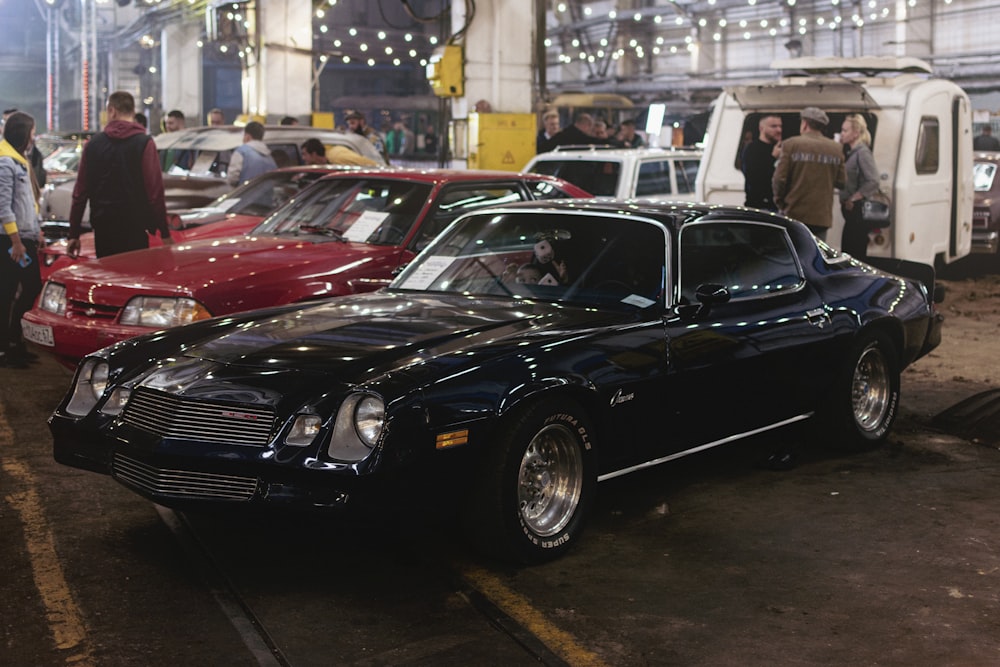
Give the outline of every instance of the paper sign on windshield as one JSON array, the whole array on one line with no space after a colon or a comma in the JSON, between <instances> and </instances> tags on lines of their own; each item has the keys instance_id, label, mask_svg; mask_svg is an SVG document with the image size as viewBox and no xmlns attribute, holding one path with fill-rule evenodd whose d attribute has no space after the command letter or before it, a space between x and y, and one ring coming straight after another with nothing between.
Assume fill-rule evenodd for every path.
<instances>
[{"instance_id":1,"label":"paper sign on windshield","mask_svg":"<svg viewBox=\"0 0 1000 667\"><path fill-rule=\"evenodd\" d=\"M416 267L413 273L408 276L402 287L406 289L425 290L432 284L437 277L451 265L455 258L448 256L442 256L436 255L427 258Z\"/></svg>"},{"instance_id":2,"label":"paper sign on windshield","mask_svg":"<svg viewBox=\"0 0 1000 667\"><path fill-rule=\"evenodd\" d=\"M343 235L346 240L354 242L365 242L371 235L383 222L388 217L389 213L385 212L371 211L364 211L344 233Z\"/></svg>"}]
</instances>

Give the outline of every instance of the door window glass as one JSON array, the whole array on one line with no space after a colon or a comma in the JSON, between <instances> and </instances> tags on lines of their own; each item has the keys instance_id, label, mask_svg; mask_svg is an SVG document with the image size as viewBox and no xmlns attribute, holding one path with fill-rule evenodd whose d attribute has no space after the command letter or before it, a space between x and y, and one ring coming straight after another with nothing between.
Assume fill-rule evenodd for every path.
<instances>
[{"instance_id":1,"label":"door window glass","mask_svg":"<svg viewBox=\"0 0 1000 667\"><path fill-rule=\"evenodd\" d=\"M733 299L763 296L796 288L802 283L801 273L785 230L779 226L763 224L724 222L703 223L682 227L680 238L680 293L683 301L694 303L696 289L703 284L718 284L728 288Z\"/></svg>"},{"instance_id":2,"label":"door window glass","mask_svg":"<svg viewBox=\"0 0 1000 667\"><path fill-rule=\"evenodd\" d=\"M635 191L635 197L645 197L674 194L670 178L670 162L666 160L656 160L654 161L644 161L640 165Z\"/></svg>"}]
</instances>

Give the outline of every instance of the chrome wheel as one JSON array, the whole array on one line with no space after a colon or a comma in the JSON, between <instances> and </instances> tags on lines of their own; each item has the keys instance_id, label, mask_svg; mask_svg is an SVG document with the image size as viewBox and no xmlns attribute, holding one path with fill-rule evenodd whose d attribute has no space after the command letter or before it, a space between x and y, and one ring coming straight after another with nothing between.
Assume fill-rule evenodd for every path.
<instances>
[{"instance_id":1,"label":"chrome wheel","mask_svg":"<svg viewBox=\"0 0 1000 667\"><path fill-rule=\"evenodd\" d=\"M879 346L872 344L867 347L859 357L853 373L852 388L852 406L855 423L862 431L871 432L881 428L885 422L885 418L892 402L893 390L890 367Z\"/></svg>"},{"instance_id":2,"label":"chrome wheel","mask_svg":"<svg viewBox=\"0 0 1000 667\"><path fill-rule=\"evenodd\" d=\"M577 437L565 425L551 424L543 428L534 436L524 452L519 468L517 480L517 494L518 510L525 526L541 538L551 536L563 530L573 517L580 503L584 478L584 464Z\"/></svg>"}]
</instances>

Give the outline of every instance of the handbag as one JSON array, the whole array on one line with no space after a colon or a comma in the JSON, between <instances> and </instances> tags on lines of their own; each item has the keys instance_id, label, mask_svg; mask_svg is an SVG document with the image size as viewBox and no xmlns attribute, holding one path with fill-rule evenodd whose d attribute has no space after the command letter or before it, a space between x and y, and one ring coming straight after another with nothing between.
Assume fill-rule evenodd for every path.
<instances>
[{"instance_id":1,"label":"handbag","mask_svg":"<svg viewBox=\"0 0 1000 667\"><path fill-rule=\"evenodd\" d=\"M889 225L890 221L890 210L891 202L888 196L880 191L863 200L861 215L862 220L873 228L885 227Z\"/></svg>"}]
</instances>

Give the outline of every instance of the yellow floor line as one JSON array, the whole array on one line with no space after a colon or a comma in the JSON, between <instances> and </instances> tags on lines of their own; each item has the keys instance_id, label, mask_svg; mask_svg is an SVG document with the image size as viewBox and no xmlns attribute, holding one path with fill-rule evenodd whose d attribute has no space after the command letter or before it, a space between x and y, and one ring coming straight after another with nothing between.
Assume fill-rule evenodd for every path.
<instances>
[{"instance_id":1,"label":"yellow floor line","mask_svg":"<svg viewBox=\"0 0 1000 667\"><path fill-rule=\"evenodd\" d=\"M23 462L6 454L2 458L2 470L18 482L16 491L5 493L5 500L19 515L24 526L25 540L35 583L46 611L49 627L57 648L66 651L65 663L79 667L86 667L95 664L86 643L86 626L65 579L55 547L54 539L46 521L41 501L36 491L37 485L31 472ZM0 405L0 450L10 452L13 446L13 433L6 420L2 405Z\"/></svg>"},{"instance_id":2,"label":"yellow floor line","mask_svg":"<svg viewBox=\"0 0 1000 667\"><path fill-rule=\"evenodd\" d=\"M460 569L464 579L505 613L521 625L567 663L576 667L605 667L606 663L596 654L582 647L573 635L558 628L553 624L525 598L509 588L496 576L481 568L467 566Z\"/></svg>"}]
</instances>

